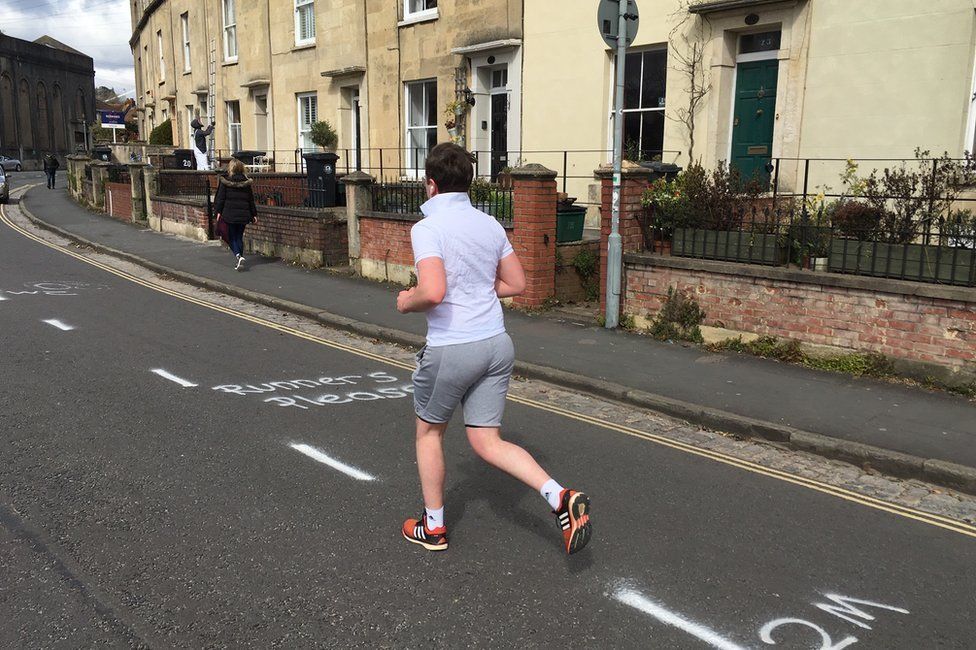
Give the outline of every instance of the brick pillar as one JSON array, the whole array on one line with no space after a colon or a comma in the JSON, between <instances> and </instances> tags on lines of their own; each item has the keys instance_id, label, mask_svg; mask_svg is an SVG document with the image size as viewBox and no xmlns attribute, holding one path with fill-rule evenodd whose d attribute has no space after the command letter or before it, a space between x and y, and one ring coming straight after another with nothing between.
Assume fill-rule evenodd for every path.
<instances>
[{"instance_id":1,"label":"brick pillar","mask_svg":"<svg viewBox=\"0 0 976 650\"><path fill-rule=\"evenodd\" d=\"M619 230L623 254L641 251L644 247L642 231L636 215L642 209L641 198L644 191L649 185L652 174L651 170L639 167L622 170ZM606 286L609 236L611 232L613 175L612 169L597 169L594 176L601 181L601 240L600 244L601 284L600 291L601 315L606 313ZM621 292L625 292L626 278L621 272ZM620 304L622 308L624 301L621 296Z\"/></svg>"},{"instance_id":2,"label":"brick pillar","mask_svg":"<svg viewBox=\"0 0 976 650\"><path fill-rule=\"evenodd\" d=\"M526 274L526 291L514 299L516 305L528 307L542 306L546 300L555 295L556 231L556 201L557 197L556 172L537 164L528 164L511 171L514 193L514 237L513 246L520 259Z\"/></svg>"},{"instance_id":3,"label":"brick pillar","mask_svg":"<svg viewBox=\"0 0 976 650\"><path fill-rule=\"evenodd\" d=\"M144 163L139 162L137 163L130 163L127 165L130 177L132 204L132 220L136 223L146 223L148 216L146 202L145 184L143 177L143 171L146 166Z\"/></svg>"},{"instance_id":4,"label":"brick pillar","mask_svg":"<svg viewBox=\"0 0 976 650\"><path fill-rule=\"evenodd\" d=\"M348 254L349 262L356 273L361 274L361 245L359 227L359 215L372 210L372 194L369 187L375 182L374 177L361 171L357 171L346 175L340 180L346 185L346 207L348 242Z\"/></svg>"}]
</instances>

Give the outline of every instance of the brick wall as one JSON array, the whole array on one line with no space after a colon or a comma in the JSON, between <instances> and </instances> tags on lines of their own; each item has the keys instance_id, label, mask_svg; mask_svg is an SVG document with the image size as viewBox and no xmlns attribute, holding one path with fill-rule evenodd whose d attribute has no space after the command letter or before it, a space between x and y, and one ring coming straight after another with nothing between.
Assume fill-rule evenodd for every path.
<instances>
[{"instance_id":1,"label":"brick wall","mask_svg":"<svg viewBox=\"0 0 976 650\"><path fill-rule=\"evenodd\" d=\"M363 275L375 279L397 282L403 284L409 283L414 263L409 229L420 219L409 215L397 216L369 216L359 215L360 248L360 261Z\"/></svg>"},{"instance_id":2,"label":"brick wall","mask_svg":"<svg viewBox=\"0 0 976 650\"><path fill-rule=\"evenodd\" d=\"M157 196L152 201L155 216L166 222L190 227L207 232L210 220L207 214L207 207L204 203L187 199L175 199Z\"/></svg>"},{"instance_id":3,"label":"brick wall","mask_svg":"<svg viewBox=\"0 0 976 650\"><path fill-rule=\"evenodd\" d=\"M707 325L860 351L878 352L893 358L945 367L956 373L976 376L976 290L970 289L785 269L769 269L728 263L635 255L625 258L624 312L640 317L654 317L670 286L691 290L707 313Z\"/></svg>"},{"instance_id":4,"label":"brick wall","mask_svg":"<svg viewBox=\"0 0 976 650\"><path fill-rule=\"evenodd\" d=\"M600 284L599 268L600 244L598 240L566 244L558 244L555 280L555 297L563 303L576 302L585 302L587 298L587 292L582 278L575 268L574 261L578 254L585 250L589 250L597 259L596 271L590 281L592 286L599 288Z\"/></svg>"},{"instance_id":5,"label":"brick wall","mask_svg":"<svg viewBox=\"0 0 976 650\"><path fill-rule=\"evenodd\" d=\"M246 251L281 258L314 266L334 266L348 263L348 248L345 209L338 208L315 211L280 209L258 206L258 222L247 227L244 242Z\"/></svg>"},{"instance_id":6,"label":"brick wall","mask_svg":"<svg viewBox=\"0 0 976 650\"><path fill-rule=\"evenodd\" d=\"M105 201L106 213L110 216L126 221L132 222L132 191L131 184L127 183L126 184L109 182L105 184L106 197Z\"/></svg>"}]
</instances>

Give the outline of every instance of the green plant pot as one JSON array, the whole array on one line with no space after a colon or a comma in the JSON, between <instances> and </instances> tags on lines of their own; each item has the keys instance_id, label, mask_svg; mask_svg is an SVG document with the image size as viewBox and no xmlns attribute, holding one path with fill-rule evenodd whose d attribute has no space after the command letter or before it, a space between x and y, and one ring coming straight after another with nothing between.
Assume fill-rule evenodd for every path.
<instances>
[{"instance_id":1,"label":"green plant pot","mask_svg":"<svg viewBox=\"0 0 976 650\"><path fill-rule=\"evenodd\" d=\"M582 240L586 214L586 208L581 206L575 206L557 211L556 216L557 223L556 232L556 239L557 243L573 242Z\"/></svg>"},{"instance_id":2,"label":"green plant pot","mask_svg":"<svg viewBox=\"0 0 976 650\"><path fill-rule=\"evenodd\" d=\"M756 233L737 231L723 231L685 228L676 228L672 240L671 256L689 257L770 265L781 265L785 263L786 253L778 235L774 233Z\"/></svg>"},{"instance_id":3,"label":"green plant pot","mask_svg":"<svg viewBox=\"0 0 976 650\"><path fill-rule=\"evenodd\" d=\"M918 244L895 244L847 239L836 239L832 241L829 265L830 271L843 273L966 286L976 286L976 252L970 249Z\"/></svg>"}]
</instances>

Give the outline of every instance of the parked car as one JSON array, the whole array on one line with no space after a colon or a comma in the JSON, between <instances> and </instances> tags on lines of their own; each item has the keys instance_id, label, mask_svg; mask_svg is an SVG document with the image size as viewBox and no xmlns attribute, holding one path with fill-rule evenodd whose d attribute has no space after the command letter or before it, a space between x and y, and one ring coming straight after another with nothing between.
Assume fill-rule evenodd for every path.
<instances>
[{"instance_id":1,"label":"parked car","mask_svg":"<svg viewBox=\"0 0 976 650\"><path fill-rule=\"evenodd\" d=\"M4 156L0 156L0 168L4 171L15 171L20 172L22 169L22 164L20 160Z\"/></svg>"},{"instance_id":2,"label":"parked car","mask_svg":"<svg viewBox=\"0 0 976 650\"><path fill-rule=\"evenodd\" d=\"M4 204L8 202L9 198L9 183L8 179L3 170L2 166L0 166L0 204Z\"/></svg>"}]
</instances>

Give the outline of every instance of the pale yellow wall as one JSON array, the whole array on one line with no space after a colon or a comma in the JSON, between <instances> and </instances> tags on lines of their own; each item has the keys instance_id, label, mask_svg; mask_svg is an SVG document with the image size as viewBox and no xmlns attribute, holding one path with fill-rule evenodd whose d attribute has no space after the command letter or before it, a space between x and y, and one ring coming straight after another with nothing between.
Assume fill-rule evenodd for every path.
<instances>
[{"instance_id":1,"label":"pale yellow wall","mask_svg":"<svg viewBox=\"0 0 976 650\"><path fill-rule=\"evenodd\" d=\"M712 14L707 17L705 61L712 89L696 118L696 157L709 167L729 157L737 36L747 30L783 29L773 155L785 157L860 158L911 158L916 146L957 155L972 145L964 143L973 85L973 62L976 51L976 13L973 0L887 0L883 2L840 0L800 0ZM586 0L562 0L556 12L550 0L525 0L523 142L524 150L603 149L610 147L609 116L613 68L609 50L597 33L594 3ZM641 22L634 48L665 44L679 19L679 0L638 0ZM688 164L688 129L673 119L666 120L664 149L682 151L681 155L666 154L664 159ZM671 58L667 86L667 113L674 119L677 109L686 105L686 81ZM602 159L599 155L570 154L570 175L584 175ZM562 161L550 153L526 156L560 171ZM570 193L586 199L588 180L570 181ZM798 183L796 164L791 171L784 166L783 182L788 186ZM761 22L753 28L744 25L745 14L758 13ZM836 170L824 168L823 177L835 182Z\"/></svg>"},{"instance_id":2,"label":"pale yellow wall","mask_svg":"<svg viewBox=\"0 0 976 650\"><path fill-rule=\"evenodd\" d=\"M801 149L804 156L911 157L916 146L960 156L971 95L976 17L972 0L887 0L881 5L840 0L817 0L813 9L813 27L811 35L808 80Z\"/></svg>"}]
</instances>

